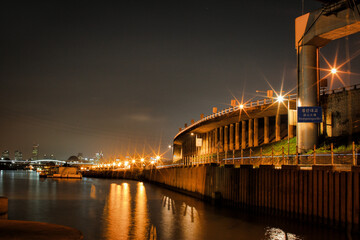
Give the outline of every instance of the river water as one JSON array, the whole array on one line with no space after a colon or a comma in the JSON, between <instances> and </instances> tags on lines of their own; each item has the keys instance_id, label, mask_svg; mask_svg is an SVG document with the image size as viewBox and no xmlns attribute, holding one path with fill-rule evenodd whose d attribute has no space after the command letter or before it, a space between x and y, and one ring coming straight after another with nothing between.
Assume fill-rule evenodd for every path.
<instances>
[{"instance_id":1,"label":"river water","mask_svg":"<svg viewBox=\"0 0 360 240\"><path fill-rule=\"evenodd\" d=\"M220 207L147 183L128 180L84 178L82 180L40 179L35 171L0 171L0 196L7 196L9 200L9 208L8 219L17 220L26 220L46 222L64 225L79 229L84 235L85 239L204 239L293 239L358 239L359 236L351 235L343 231L339 231L272 216L257 216L226 207Z\"/></svg>"}]
</instances>

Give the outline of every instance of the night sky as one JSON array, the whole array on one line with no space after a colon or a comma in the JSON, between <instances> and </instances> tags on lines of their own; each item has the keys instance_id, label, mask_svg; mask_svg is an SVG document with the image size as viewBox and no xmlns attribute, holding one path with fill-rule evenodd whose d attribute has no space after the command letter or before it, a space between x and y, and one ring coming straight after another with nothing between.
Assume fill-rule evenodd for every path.
<instances>
[{"instance_id":1,"label":"night sky","mask_svg":"<svg viewBox=\"0 0 360 240\"><path fill-rule=\"evenodd\" d=\"M1 1L0 6L0 79L1 83L0 106L1 111L0 126L0 151L10 150L12 158L15 150L23 151L24 158L29 158L33 144L39 144L40 154L54 154L57 159L65 159L80 152L89 157L102 150L105 157L124 156L135 151L150 153L151 149L165 151L180 127L192 119L198 120L201 113L210 114L214 105L220 109L227 107L233 97L240 98L244 91L247 99L255 96L255 90L269 90L265 78L278 90L284 75L285 90L296 87L296 54L294 40L294 19L301 14L301 0L293 1L110 1L49 1ZM305 4L305 12L322 6L319 2L307 0ZM336 49L342 49L337 42L329 46L328 55L332 59ZM344 41L353 47L359 49L359 36Z\"/></svg>"}]
</instances>

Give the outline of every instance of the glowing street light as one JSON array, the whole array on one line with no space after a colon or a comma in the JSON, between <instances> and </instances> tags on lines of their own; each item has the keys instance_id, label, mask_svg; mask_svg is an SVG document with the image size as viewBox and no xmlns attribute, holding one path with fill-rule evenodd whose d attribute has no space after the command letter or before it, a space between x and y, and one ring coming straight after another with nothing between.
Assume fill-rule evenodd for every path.
<instances>
[{"instance_id":1,"label":"glowing street light","mask_svg":"<svg viewBox=\"0 0 360 240\"><path fill-rule=\"evenodd\" d=\"M331 71L332 74L336 74L337 73L337 69L336 68L332 68Z\"/></svg>"},{"instance_id":2,"label":"glowing street light","mask_svg":"<svg viewBox=\"0 0 360 240\"><path fill-rule=\"evenodd\" d=\"M133 165L135 162L134 158L132 161Z\"/></svg>"},{"instance_id":3,"label":"glowing street light","mask_svg":"<svg viewBox=\"0 0 360 240\"><path fill-rule=\"evenodd\" d=\"M125 161L124 165L126 166L124 167L127 167L129 163L127 162L129 161Z\"/></svg>"},{"instance_id":4,"label":"glowing street light","mask_svg":"<svg viewBox=\"0 0 360 240\"><path fill-rule=\"evenodd\" d=\"M243 103L242 105L241 103L239 106L240 109L243 109L244 107Z\"/></svg>"},{"instance_id":5,"label":"glowing street light","mask_svg":"<svg viewBox=\"0 0 360 240\"><path fill-rule=\"evenodd\" d=\"M160 155L156 156L156 160L160 160L160 156L158 156Z\"/></svg>"},{"instance_id":6,"label":"glowing street light","mask_svg":"<svg viewBox=\"0 0 360 240\"><path fill-rule=\"evenodd\" d=\"M284 101L284 96L280 95L277 97L277 101L281 103Z\"/></svg>"},{"instance_id":7,"label":"glowing street light","mask_svg":"<svg viewBox=\"0 0 360 240\"><path fill-rule=\"evenodd\" d=\"M144 158L141 158L140 161L143 162L144 162Z\"/></svg>"},{"instance_id":8,"label":"glowing street light","mask_svg":"<svg viewBox=\"0 0 360 240\"><path fill-rule=\"evenodd\" d=\"M171 145L168 145L168 148L171 149Z\"/></svg>"}]
</instances>

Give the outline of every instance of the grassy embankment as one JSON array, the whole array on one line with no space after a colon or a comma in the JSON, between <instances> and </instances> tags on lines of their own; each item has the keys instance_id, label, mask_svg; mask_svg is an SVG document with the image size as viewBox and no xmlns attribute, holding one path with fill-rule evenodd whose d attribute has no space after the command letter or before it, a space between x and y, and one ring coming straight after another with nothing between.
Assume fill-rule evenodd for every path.
<instances>
[{"instance_id":1,"label":"grassy embankment","mask_svg":"<svg viewBox=\"0 0 360 240\"><path fill-rule=\"evenodd\" d=\"M351 153L353 148L352 141L355 141L355 146L358 152L360 149L360 134L356 134L351 137L345 137L345 136L333 138L328 138L324 140L321 140L321 142L316 149L316 153L331 153L331 143L333 143L333 153ZM262 145L262 156L268 156L272 155L272 148L274 155L282 155L282 148L287 156L289 147L290 154L296 154L296 137L290 139L288 144L288 139L284 139L280 141L264 145ZM252 156L260 156L260 147L252 148ZM303 154L313 154L313 148Z\"/></svg>"}]
</instances>

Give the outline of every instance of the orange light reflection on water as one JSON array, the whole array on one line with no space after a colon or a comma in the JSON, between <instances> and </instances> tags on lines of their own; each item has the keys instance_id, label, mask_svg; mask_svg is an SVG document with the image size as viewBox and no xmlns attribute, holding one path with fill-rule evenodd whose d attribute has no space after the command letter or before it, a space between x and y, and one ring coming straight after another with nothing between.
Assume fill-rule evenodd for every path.
<instances>
[{"instance_id":1,"label":"orange light reflection on water","mask_svg":"<svg viewBox=\"0 0 360 240\"><path fill-rule=\"evenodd\" d=\"M145 187L142 182L138 182L137 185L136 201L135 210L135 239L146 239L147 231L149 223L148 211L147 206L147 200Z\"/></svg>"},{"instance_id":2,"label":"orange light reflection on water","mask_svg":"<svg viewBox=\"0 0 360 240\"><path fill-rule=\"evenodd\" d=\"M172 235L173 237L174 225L175 221L176 223L175 214L172 213L175 211L176 211L174 202L173 201L170 197L164 196L163 197L163 202L162 200L163 207L161 208L161 212L163 223L161 227L162 227L165 240L166 239L171 239Z\"/></svg>"},{"instance_id":3,"label":"orange light reflection on water","mask_svg":"<svg viewBox=\"0 0 360 240\"><path fill-rule=\"evenodd\" d=\"M194 236L198 236L200 229L200 222L199 215L195 207L187 205L184 202L181 207L181 212L184 212L183 216L181 220L181 224L183 227L183 233L184 239L190 239L194 237Z\"/></svg>"},{"instance_id":4,"label":"orange light reflection on water","mask_svg":"<svg viewBox=\"0 0 360 240\"><path fill-rule=\"evenodd\" d=\"M128 238L130 222L131 214L130 204L131 202L130 189L127 182L120 185L114 183L110 185L110 190L107 204L105 207L105 211L107 212L108 218L107 226L105 228L107 239L126 239Z\"/></svg>"},{"instance_id":5,"label":"orange light reflection on water","mask_svg":"<svg viewBox=\"0 0 360 240\"><path fill-rule=\"evenodd\" d=\"M145 187L142 182L138 182L136 189L136 194L133 200L131 198L131 185L127 183L123 183L120 185L113 183L110 187L109 195L105 210L108 216L105 228L107 239L147 239L149 232L149 218L146 192Z\"/></svg>"}]
</instances>

